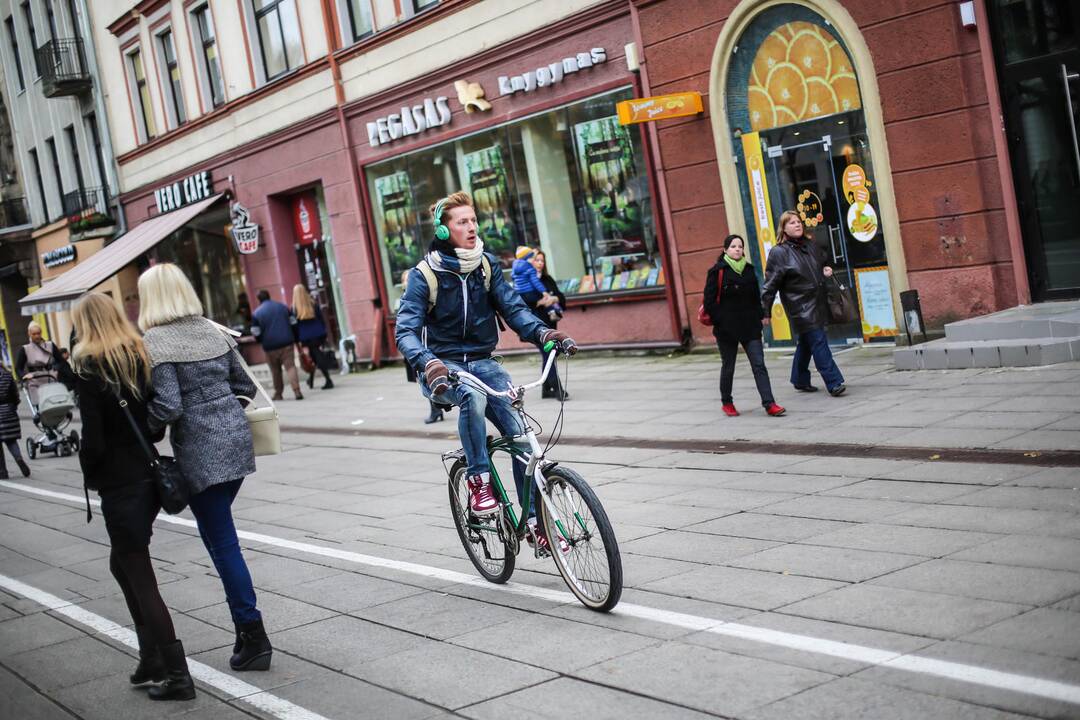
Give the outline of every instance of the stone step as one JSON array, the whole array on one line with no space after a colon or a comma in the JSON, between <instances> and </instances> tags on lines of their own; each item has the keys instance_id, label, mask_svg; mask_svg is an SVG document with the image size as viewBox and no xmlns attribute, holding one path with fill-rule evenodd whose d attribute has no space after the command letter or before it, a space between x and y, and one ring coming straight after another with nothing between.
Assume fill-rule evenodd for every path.
<instances>
[{"instance_id":1,"label":"stone step","mask_svg":"<svg viewBox=\"0 0 1080 720\"><path fill-rule=\"evenodd\" d=\"M1080 359L1080 331L1073 336L1064 338L1008 339L973 341L955 341L948 338L914 346L896 348L893 353L896 370L951 369L1036 366L1048 365Z\"/></svg>"},{"instance_id":2,"label":"stone step","mask_svg":"<svg viewBox=\"0 0 1080 720\"><path fill-rule=\"evenodd\" d=\"M946 340L958 342L1035 339L1056 339L1080 336L1080 302L1056 302L1029 306L1020 306L989 315L946 324Z\"/></svg>"}]
</instances>

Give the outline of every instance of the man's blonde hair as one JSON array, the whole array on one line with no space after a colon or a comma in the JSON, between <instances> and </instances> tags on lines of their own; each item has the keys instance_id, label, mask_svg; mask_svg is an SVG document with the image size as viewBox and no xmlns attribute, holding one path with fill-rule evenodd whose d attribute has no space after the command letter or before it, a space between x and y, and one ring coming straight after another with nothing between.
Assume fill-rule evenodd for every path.
<instances>
[{"instance_id":1,"label":"man's blonde hair","mask_svg":"<svg viewBox=\"0 0 1080 720\"><path fill-rule=\"evenodd\" d=\"M175 264L163 263L151 267L139 277L138 286L140 309L138 320L138 327L145 332L149 328L167 324L184 317L203 315L203 306L189 280Z\"/></svg>"},{"instance_id":2,"label":"man's blonde hair","mask_svg":"<svg viewBox=\"0 0 1080 720\"><path fill-rule=\"evenodd\" d=\"M469 193L462 191L458 191L432 204L429 208L429 212L432 216L435 225L444 224L444 219L449 210L459 207L473 207L473 201ZM440 203L442 204L440 215L438 218L434 217L435 212Z\"/></svg>"}]
</instances>

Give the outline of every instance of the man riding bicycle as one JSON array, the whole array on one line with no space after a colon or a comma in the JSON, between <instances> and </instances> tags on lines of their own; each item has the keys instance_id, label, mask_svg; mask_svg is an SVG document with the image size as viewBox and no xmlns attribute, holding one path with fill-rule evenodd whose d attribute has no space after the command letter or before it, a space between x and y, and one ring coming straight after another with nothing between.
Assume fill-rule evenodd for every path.
<instances>
[{"instance_id":1,"label":"man riding bicycle","mask_svg":"<svg viewBox=\"0 0 1080 720\"><path fill-rule=\"evenodd\" d=\"M423 394L441 404L458 406L458 431L465 452L471 512L480 518L499 514L499 502L491 486L485 417L490 418L502 435L513 438L525 433L519 416L505 397L490 397L465 383L450 384L450 371L468 371L492 388L506 388L511 382L509 374L491 356L498 342L498 313L523 341L541 345L554 340L568 355L576 352L576 345L565 333L548 328L533 314L503 276L497 259L484 251L470 194L457 191L430 207L436 232L426 257L411 272L397 316L395 339L400 352L416 370ZM530 526L538 544L546 550L548 542L543 530L535 524L535 506L528 509ZM519 499L524 495L524 469L515 461L513 471Z\"/></svg>"}]
</instances>

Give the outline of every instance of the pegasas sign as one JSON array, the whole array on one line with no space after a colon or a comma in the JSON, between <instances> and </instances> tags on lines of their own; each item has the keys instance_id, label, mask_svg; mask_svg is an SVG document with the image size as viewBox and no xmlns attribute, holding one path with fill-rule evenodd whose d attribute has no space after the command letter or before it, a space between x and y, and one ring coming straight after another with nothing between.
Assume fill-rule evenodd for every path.
<instances>
[{"instance_id":1,"label":"pegasas sign","mask_svg":"<svg viewBox=\"0 0 1080 720\"><path fill-rule=\"evenodd\" d=\"M425 97L423 104L400 108L400 113L395 113L366 124L371 147L393 142L404 137L421 133L431 128L447 125L451 122L451 112L447 96L440 96L433 99Z\"/></svg>"}]
</instances>

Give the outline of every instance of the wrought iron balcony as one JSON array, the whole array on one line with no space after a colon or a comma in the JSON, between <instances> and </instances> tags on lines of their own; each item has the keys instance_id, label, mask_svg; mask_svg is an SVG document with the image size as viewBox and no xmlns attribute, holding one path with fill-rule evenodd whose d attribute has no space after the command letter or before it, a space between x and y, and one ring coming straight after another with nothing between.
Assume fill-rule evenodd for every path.
<instances>
[{"instance_id":1,"label":"wrought iron balcony","mask_svg":"<svg viewBox=\"0 0 1080 720\"><path fill-rule=\"evenodd\" d=\"M43 94L48 98L76 95L89 91L92 86L92 79L88 67L82 38L68 38L49 41L36 50L38 64L41 74Z\"/></svg>"},{"instance_id":2,"label":"wrought iron balcony","mask_svg":"<svg viewBox=\"0 0 1080 720\"><path fill-rule=\"evenodd\" d=\"M115 224L109 202L109 192L107 186L81 189L63 195L63 206L64 214L68 221L71 232L75 233Z\"/></svg>"},{"instance_id":3,"label":"wrought iron balcony","mask_svg":"<svg viewBox=\"0 0 1080 720\"><path fill-rule=\"evenodd\" d=\"M30 220L25 198L21 197L9 198L0 201L0 229L17 227L30 224Z\"/></svg>"}]
</instances>

